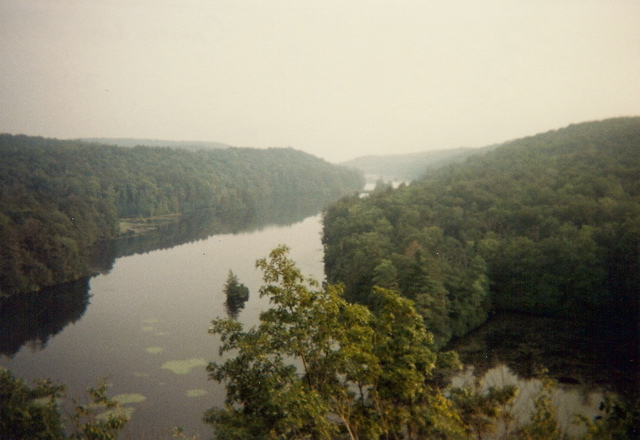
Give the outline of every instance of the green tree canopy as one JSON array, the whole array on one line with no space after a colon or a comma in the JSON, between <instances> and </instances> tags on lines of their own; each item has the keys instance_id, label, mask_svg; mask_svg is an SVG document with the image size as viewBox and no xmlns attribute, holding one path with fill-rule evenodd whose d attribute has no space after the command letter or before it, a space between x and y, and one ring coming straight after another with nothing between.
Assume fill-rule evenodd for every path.
<instances>
[{"instance_id":1,"label":"green tree canopy","mask_svg":"<svg viewBox=\"0 0 640 440\"><path fill-rule=\"evenodd\" d=\"M227 319L215 319L209 332L220 336L220 357L230 352L233 356L221 362L212 362L208 368L211 379L227 384L226 408L213 408L207 413L206 421L214 425L218 439L318 439L427 438L462 434L462 424L448 402L433 385L432 376L438 357L432 346L432 338L410 302L389 289L377 288L373 294L374 312L363 306L349 303L343 298L341 286L328 285L321 288L315 280L305 277L287 256L288 248L281 246L271 252L269 259L258 260L257 265L263 272L264 285L259 294L269 298L272 307L261 314L259 325L245 331L240 323Z\"/></svg>"},{"instance_id":2,"label":"green tree canopy","mask_svg":"<svg viewBox=\"0 0 640 440\"><path fill-rule=\"evenodd\" d=\"M329 206L324 217L325 272L330 283L344 283L346 298L368 305L373 285L398 286L402 295L413 300L439 345L466 333L486 320L490 311L514 311L582 319L608 319L626 322L633 327L640 318L640 263L638 227L640 216L640 117L584 123L508 142L458 163L435 169L407 186L372 192L365 198L347 197Z\"/></svg>"}]
</instances>

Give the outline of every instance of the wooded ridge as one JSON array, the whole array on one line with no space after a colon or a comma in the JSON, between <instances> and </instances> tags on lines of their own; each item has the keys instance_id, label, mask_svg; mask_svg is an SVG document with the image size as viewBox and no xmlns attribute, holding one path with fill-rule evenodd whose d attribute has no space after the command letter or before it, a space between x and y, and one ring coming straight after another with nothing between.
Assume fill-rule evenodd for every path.
<instances>
[{"instance_id":1,"label":"wooded ridge","mask_svg":"<svg viewBox=\"0 0 640 440\"><path fill-rule=\"evenodd\" d=\"M424 178L396 189L380 187L367 198L349 197L331 205L326 212L324 222L325 267L329 283L345 282L347 299L367 304L373 285L399 290L406 297L412 299L439 344L444 344L453 337L461 336L485 321L492 311L507 310L576 318L596 318L632 323L638 320L640 260L640 117L584 123L506 143L494 150L428 173Z\"/></svg>"},{"instance_id":2,"label":"wooded ridge","mask_svg":"<svg viewBox=\"0 0 640 440\"><path fill-rule=\"evenodd\" d=\"M211 209L220 221L233 224L255 216L261 206L274 200L291 199L317 203L320 210L324 204L362 188L365 181L359 172L327 163L323 160L290 148L255 149L247 148L232 148L193 152L181 149L142 147L129 148L17 135L1 134L0 142L0 296L19 292L36 290L43 286L62 283L88 275L86 256L88 249L96 242L116 237L119 232L118 219L155 216L177 213L185 214Z\"/></svg>"}]
</instances>

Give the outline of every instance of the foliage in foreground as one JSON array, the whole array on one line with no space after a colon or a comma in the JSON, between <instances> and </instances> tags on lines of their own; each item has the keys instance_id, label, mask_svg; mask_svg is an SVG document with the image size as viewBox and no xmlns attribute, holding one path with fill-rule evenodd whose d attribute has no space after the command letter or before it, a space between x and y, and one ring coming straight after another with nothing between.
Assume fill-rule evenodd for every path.
<instances>
[{"instance_id":1,"label":"foliage in foreground","mask_svg":"<svg viewBox=\"0 0 640 440\"><path fill-rule=\"evenodd\" d=\"M287 255L288 248L281 246L271 252L269 259L258 260L257 265L263 272L264 285L259 294L270 299L272 307L261 314L259 325L248 330L232 319L215 319L209 332L220 337L220 356L225 360L208 365L210 378L227 385L226 407L209 409L204 420L214 426L217 440L274 439L343 439L357 440L380 439L480 439L495 435L519 439L560 439L568 437L560 431L551 399L551 383L546 381L534 402L533 412L528 423L517 422L509 409L518 392L513 386L480 391L480 386L457 389L443 393L439 373L459 367L455 352L438 353L420 315L415 310L412 302L390 289L374 287L369 308L348 302L342 297L342 286L327 285L320 287L317 282L304 276ZM606 411L607 417L596 421L581 420L588 429L584 439L618 439L633 438L633 409L616 406L616 411Z\"/></svg>"},{"instance_id":2,"label":"foliage in foreground","mask_svg":"<svg viewBox=\"0 0 640 440\"><path fill-rule=\"evenodd\" d=\"M46 380L39 380L34 387L30 387L22 380L14 376L9 370L0 369L0 437L4 440L39 439L54 440L64 439L83 440L115 440L128 421L128 417L124 412L118 411L119 403L106 396L107 384L101 380L96 388L90 388L87 391L92 403L84 405L73 399L70 400L73 410L69 419L64 421L60 408L62 400L67 399L65 386ZM71 435L65 432L66 422L73 429Z\"/></svg>"},{"instance_id":3,"label":"foliage in foreground","mask_svg":"<svg viewBox=\"0 0 640 440\"><path fill-rule=\"evenodd\" d=\"M386 289L378 288L375 292L375 314L363 306L346 303L339 285L320 289L317 282L306 278L287 256L287 247L279 247L270 253L270 259L259 260L256 265L263 270L265 284L259 294L270 298L272 308L262 313L259 327L244 331L240 323L227 319L214 320L210 332L221 337L220 355L233 351L235 356L222 363L211 363L208 368L211 379L227 383L227 406L223 409L214 408L207 413L206 421L214 425L218 439L304 438L327 439L418 438L459 437L463 435L463 425L451 405L434 385L433 373L437 363L454 364L456 359L446 354L438 355L431 349L432 339L409 301Z\"/></svg>"}]
</instances>

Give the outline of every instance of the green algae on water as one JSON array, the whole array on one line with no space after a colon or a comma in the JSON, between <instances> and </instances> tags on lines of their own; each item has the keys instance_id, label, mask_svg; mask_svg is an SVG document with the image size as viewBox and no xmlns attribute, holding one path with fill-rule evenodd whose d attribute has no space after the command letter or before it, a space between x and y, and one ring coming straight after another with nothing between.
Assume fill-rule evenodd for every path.
<instances>
[{"instance_id":1,"label":"green algae on water","mask_svg":"<svg viewBox=\"0 0 640 440\"><path fill-rule=\"evenodd\" d=\"M117 417L124 416L128 420L130 420L135 410L135 408L127 406L119 407L104 412L96 416L97 421L105 422L113 417Z\"/></svg>"},{"instance_id":2,"label":"green algae on water","mask_svg":"<svg viewBox=\"0 0 640 440\"><path fill-rule=\"evenodd\" d=\"M196 397L200 397L205 395L209 393L208 392L204 390L200 389L190 389L186 391L186 395L189 397L195 398Z\"/></svg>"},{"instance_id":3,"label":"green algae on water","mask_svg":"<svg viewBox=\"0 0 640 440\"><path fill-rule=\"evenodd\" d=\"M112 399L116 401L122 405L132 403L138 403L143 401L147 399L146 396L139 394L135 393L131 393L129 394L120 394L113 397Z\"/></svg>"},{"instance_id":4,"label":"green algae on water","mask_svg":"<svg viewBox=\"0 0 640 440\"><path fill-rule=\"evenodd\" d=\"M173 372L173 373L181 375L188 374L193 368L206 366L208 364L204 359L200 358L190 358L192 359L178 360L174 360L166 362L160 367L163 369L167 369Z\"/></svg>"},{"instance_id":5,"label":"green algae on water","mask_svg":"<svg viewBox=\"0 0 640 440\"><path fill-rule=\"evenodd\" d=\"M156 346L152 347L149 347L144 350L151 354L158 354L165 350L165 348Z\"/></svg>"}]
</instances>

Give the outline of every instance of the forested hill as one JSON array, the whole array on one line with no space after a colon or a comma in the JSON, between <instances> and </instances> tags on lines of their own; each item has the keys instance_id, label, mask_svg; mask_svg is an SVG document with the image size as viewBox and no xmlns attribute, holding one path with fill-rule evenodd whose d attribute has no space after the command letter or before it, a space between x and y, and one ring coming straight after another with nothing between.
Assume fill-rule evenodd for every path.
<instances>
[{"instance_id":1,"label":"forested hill","mask_svg":"<svg viewBox=\"0 0 640 440\"><path fill-rule=\"evenodd\" d=\"M326 212L324 225L325 263L329 282L344 282L349 299L367 303L372 284L396 288L413 300L440 343L464 334L485 321L491 310L509 310L568 317L609 319L613 322L637 322L639 306L640 270L640 118L621 118L573 125L566 128L506 143L495 150L437 170L410 185L376 191L367 198L346 198L332 205Z\"/></svg>"},{"instance_id":2,"label":"forested hill","mask_svg":"<svg viewBox=\"0 0 640 440\"><path fill-rule=\"evenodd\" d=\"M187 214L211 209L219 221L228 223L243 222L256 215L263 206L298 200L302 203L316 203L318 209L324 204L362 188L365 180L359 172L336 166L308 154L291 149L267 149L233 148L192 152L181 149L140 147L128 148L42 138L0 134L0 285L0 296L73 280L89 274L85 254L96 241L114 238L119 232L119 218L148 217L174 213Z\"/></svg>"}]
</instances>

